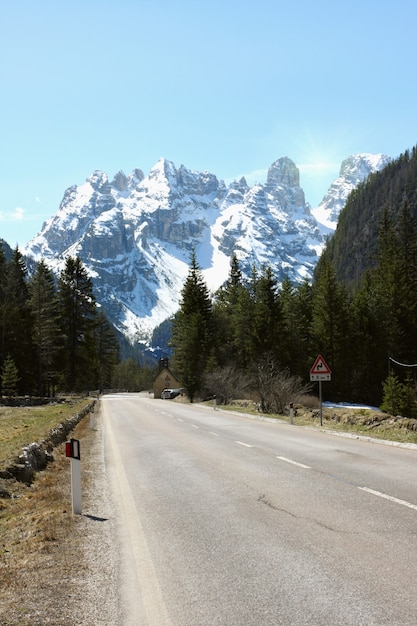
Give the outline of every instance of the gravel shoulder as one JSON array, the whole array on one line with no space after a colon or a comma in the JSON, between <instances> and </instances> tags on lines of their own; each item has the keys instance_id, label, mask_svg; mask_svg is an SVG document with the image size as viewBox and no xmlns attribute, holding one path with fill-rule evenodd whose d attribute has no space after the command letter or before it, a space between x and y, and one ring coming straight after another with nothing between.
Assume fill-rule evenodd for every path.
<instances>
[{"instance_id":1,"label":"gravel shoulder","mask_svg":"<svg viewBox=\"0 0 417 626\"><path fill-rule=\"evenodd\" d=\"M7 626L74 626L119 624L118 577L119 566L117 552L115 518L106 483L103 447L103 435L100 410L96 410L94 429L90 429L89 418L84 418L72 435L81 441L82 503L83 515L73 515L71 511L71 492L69 460L65 456L63 445L54 450L55 461L36 480L32 487L21 487L16 497L5 502L0 521L1 533L0 548L0 624ZM55 500L54 507L47 505L38 494L48 491ZM42 512L49 517L41 521Z\"/></svg>"}]
</instances>

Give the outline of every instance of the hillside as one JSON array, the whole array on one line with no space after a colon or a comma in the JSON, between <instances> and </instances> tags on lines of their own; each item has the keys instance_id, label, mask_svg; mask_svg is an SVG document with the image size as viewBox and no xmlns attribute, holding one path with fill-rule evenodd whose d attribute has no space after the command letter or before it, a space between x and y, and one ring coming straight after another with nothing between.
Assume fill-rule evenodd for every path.
<instances>
[{"instance_id":1,"label":"hillside","mask_svg":"<svg viewBox=\"0 0 417 626\"><path fill-rule=\"evenodd\" d=\"M365 270L375 265L375 252L382 211L386 209L393 214L394 220L406 200L413 216L417 221L417 148L415 147L410 151L405 151L402 155L385 166L382 170L374 172L351 193L345 206L340 213L336 230L328 242L325 249L329 259L335 270L338 279L345 284L351 286L357 286Z\"/></svg>"}]
</instances>

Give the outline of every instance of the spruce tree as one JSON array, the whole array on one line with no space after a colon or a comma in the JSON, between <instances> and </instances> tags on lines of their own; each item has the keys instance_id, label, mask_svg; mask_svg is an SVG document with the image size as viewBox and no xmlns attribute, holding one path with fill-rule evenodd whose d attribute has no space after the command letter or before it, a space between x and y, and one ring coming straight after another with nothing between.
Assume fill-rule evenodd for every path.
<instances>
[{"instance_id":1,"label":"spruce tree","mask_svg":"<svg viewBox=\"0 0 417 626\"><path fill-rule=\"evenodd\" d=\"M27 267L20 250L16 247L9 262L6 266L2 308L2 347L3 357L8 354L12 357L19 372L19 393L31 393L33 384L33 365L32 332L31 328L32 322L28 301Z\"/></svg>"},{"instance_id":2,"label":"spruce tree","mask_svg":"<svg viewBox=\"0 0 417 626\"><path fill-rule=\"evenodd\" d=\"M413 218L407 199L402 205L398 215L397 238L398 243L396 253L396 279L398 283L398 298L399 298L397 315L402 341L397 350L397 357L407 362L415 362L417 358L417 221Z\"/></svg>"},{"instance_id":3,"label":"spruce tree","mask_svg":"<svg viewBox=\"0 0 417 626\"><path fill-rule=\"evenodd\" d=\"M262 268L260 275L256 277L253 286L253 290L255 298L254 314L250 330L253 342L252 351L253 358L257 360L263 355L270 352L278 362L283 363L288 360L288 355L285 350L283 317L282 306L279 296L277 280L273 274L270 266Z\"/></svg>"},{"instance_id":4,"label":"spruce tree","mask_svg":"<svg viewBox=\"0 0 417 626\"><path fill-rule=\"evenodd\" d=\"M282 283L280 294L280 298L282 303L284 322L283 339L285 352L287 360L282 362L283 365L288 366L292 374L296 374L304 378L307 376L315 355L313 353L311 343L312 301L312 288L307 278L300 284L293 285L287 276Z\"/></svg>"},{"instance_id":5,"label":"spruce tree","mask_svg":"<svg viewBox=\"0 0 417 626\"><path fill-rule=\"evenodd\" d=\"M54 278L52 272L42 259L37 265L29 284L29 304L33 322L32 331L32 337L36 352L35 363L38 395L45 395L51 391L50 384L57 379L58 357L63 346L61 330L59 323L59 313L58 302Z\"/></svg>"},{"instance_id":6,"label":"spruce tree","mask_svg":"<svg viewBox=\"0 0 417 626\"><path fill-rule=\"evenodd\" d=\"M297 322L297 344L294 348L294 353L296 356L292 358L297 364L294 373L296 373L304 378L306 373L311 368L312 358L316 356L313 349L312 342L313 292L312 286L306 278L302 283L296 286L295 291L295 314Z\"/></svg>"},{"instance_id":7,"label":"spruce tree","mask_svg":"<svg viewBox=\"0 0 417 626\"><path fill-rule=\"evenodd\" d=\"M79 258L67 257L64 269L61 272L58 284L58 295L60 307L61 323L65 343L63 364L64 384L67 390L74 391L84 390L94 385L94 371L95 355L94 330L96 319L96 305L92 282L88 275L86 270Z\"/></svg>"},{"instance_id":8,"label":"spruce tree","mask_svg":"<svg viewBox=\"0 0 417 626\"><path fill-rule=\"evenodd\" d=\"M9 354L4 361L1 373L1 386L2 394L6 396L16 396L18 391L19 374L16 365L14 361Z\"/></svg>"},{"instance_id":9,"label":"spruce tree","mask_svg":"<svg viewBox=\"0 0 417 626\"><path fill-rule=\"evenodd\" d=\"M0 363L3 363L6 357L6 348L7 350L6 342L8 323L6 302L7 284L7 267L5 253L2 245L0 243Z\"/></svg>"},{"instance_id":10,"label":"spruce tree","mask_svg":"<svg viewBox=\"0 0 417 626\"><path fill-rule=\"evenodd\" d=\"M247 327L245 318L250 312L251 308L248 304L247 290L243 283L242 274L236 254L233 254L230 265L229 277L216 293L213 308L214 323L216 328L216 363L221 367L229 365L235 368L244 368L246 363L245 350L247 343L241 329Z\"/></svg>"},{"instance_id":11,"label":"spruce tree","mask_svg":"<svg viewBox=\"0 0 417 626\"><path fill-rule=\"evenodd\" d=\"M94 387L100 390L111 386L112 374L114 366L119 362L119 347L116 334L114 327L110 324L102 310L100 310L97 316L94 332L95 342L95 382Z\"/></svg>"},{"instance_id":12,"label":"spruce tree","mask_svg":"<svg viewBox=\"0 0 417 626\"><path fill-rule=\"evenodd\" d=\"M338 390L347 395L350 390L351 373L352 365L349 358L351 339L351 318L349 313L350 309L348 305L348 295L342 285L337 281L335 271L325 253L321 258L316 270L312 296L312 334L317 354L323 355L332 371L333 386L328 385L327 389L338 386Z\"/></svg>"},{"instance_id":13,"label":"spruce tree","mask_svg":"<svg viewBox=\"0 0 417 626\"><path fill-rule=\"evenodd\" d=\"M174 351L174 363L183 385L186 389L191 403L202 388L204 371L212 358L214 343L213 316L211 298L200 267L197 263L195 252L192 251L189 271L181 293L180 308L174 317L172 331L172 343Z\"/></svg>"}]
</instances>

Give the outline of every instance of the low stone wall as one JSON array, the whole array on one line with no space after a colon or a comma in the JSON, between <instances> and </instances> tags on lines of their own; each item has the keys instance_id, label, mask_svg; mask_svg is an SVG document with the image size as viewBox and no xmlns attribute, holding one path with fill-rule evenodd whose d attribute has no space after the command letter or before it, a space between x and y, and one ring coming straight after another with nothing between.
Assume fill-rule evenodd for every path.
<instances>
[{"instance_id":1,"label":"low stone wall","mask_svg":"<svg viewBox=\"0 0 417 626\"><path fill-rule=\"evenodd\" d=\"M20 407L29 406L40 406L48 404L52 401L57 402L65 402L65 398L54 397L54 398L49 397L25 396L0 396L0 406Z\"/></svg>"},{"instance_id":2,"label":"low stone wall","mask_svg":"<svg viewBox=\"0 0 417 626\"><path fill-rule=\"evenodd\" d=\"M94 409L96 399L87 405L83 410L62 422L56 427L49 432L46 439L40 442L34 442L23 448L22 453L6 470L0 473L0 478L14 478L19 481L29 484L33 481L34 475L37 471L43 470L53 458L52 452L54 448L65 441L68 435L82 419Z\"/></svg>"}]
</instances>

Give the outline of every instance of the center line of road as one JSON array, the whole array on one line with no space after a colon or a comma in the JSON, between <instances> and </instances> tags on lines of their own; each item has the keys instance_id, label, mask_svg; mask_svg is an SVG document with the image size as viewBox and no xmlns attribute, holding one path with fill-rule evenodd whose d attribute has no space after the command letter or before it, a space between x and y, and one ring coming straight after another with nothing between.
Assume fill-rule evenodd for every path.
<instances>
[{"instance_id":1,"label":"center line of road","mask_svg":"<svg viewBox=\"0 0 417 626\"><path fill-rule=\"evenodd\" d=\"M196 429L200 428L199 427L198 425L192 424L191 425L192 427Z\"/></svg>"},{"instance_id":2,"label":"center line of road","mask_svg":"<svg viewBox=\"0 0 417 626\"><path fill-rule=\"evenodd\" d=\"M240 441L236 441L234 442L245 447L251 448L254 446Z\"/></svg>"},{"instance_id":3,"label":"center line of road","mask_svg":"<svg viewBox=\"0 0 417 626\"><path fill-rule=\"evenodd\" d=\"M277 459L281 460L290 464L306 469L311 469L311 467L307 465L300 463L285 457L281 456L277 456Z\"/></svg>"},{"instance_id":4,"label":"center line of road","mask_svg":"<svg viewBox=\"0 0 417 626\"><path fill-rule=\"evenodd\" d=\"M412 504L406 501L402 500L381 492L365 487L357 487L361 490L388 500L395 503L400 504L407 507L412 509L417 510L417 505Z\"/></svg>"},{"instance_id":5,"label":"center line of road","mask_svg":"<svg viewBox=\"0 0 417 626\"><path fill-rule=\"evenodd\" d=\"M214 432L210 431L209 431L209 434L213 436L217 437L220 435Z\"/></svg>"}]
</instances>

